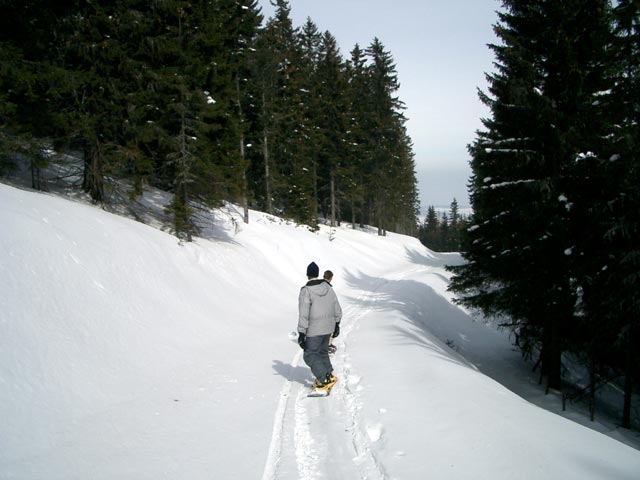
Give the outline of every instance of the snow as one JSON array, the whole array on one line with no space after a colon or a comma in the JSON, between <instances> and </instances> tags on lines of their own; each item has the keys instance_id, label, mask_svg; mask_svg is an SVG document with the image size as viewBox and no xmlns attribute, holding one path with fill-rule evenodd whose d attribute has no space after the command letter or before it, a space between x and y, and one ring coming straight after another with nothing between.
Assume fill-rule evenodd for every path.
<instances>
[{"instance_id":1,"label":"snow","mask_svg":"<svg viewBox=\"0 0 640 480\"><path fill-rule=\"evenodd\" d=\"M576 161L584 160L585 159L590 158L594 158L596 157L595 153L588 151L590 152L581 152L576 155Z\"/></svg>"},{"instance_id":2,"label":"snow","mask_svg":"<svg viewBox=\"0 0 640 480\"><path fill-rule=\"evenodd\" d=\"M247 225L233 206L218 211L197 242L181 244L168 233L75 201L0 185L0 478L5 479L298 479L602 479L638 479L640 456L637 437L603 423L590 424L576 406L560 417L558 395L545 395L505 333L475 319L451 302L444 265L461 261L457 254L434 254L413 238L394 234L379 238L372 230L321 227L318 232L252 210ZM307 398L312 377L290 332L296 328L298 288L305 282L305 266L312 260L335 273L333 284L345 314L333 362L339 381L328 398ZM158 203L157 193L148 202Z\"/></svg>"},{"instance_id":3,"label":"snow","mask_svg":"<svg viewBox=\"0 0 640 480\"><path fill-rule=\"evenodd\" d=\"M217 102L211 97L210 92L204 90L204 96L205 94L207 104L214 104Z\"/></svg>"},{"instance_id":4,"label":"snow","mask_svg":"<svg viewBox=\"0 0 640 480\"><path fill-rule=\"evenodd\" d=\"M533 179L522 179L520 180L512 181L508 181L497 183L491 184L486 186L482 186L481 188L486 190L487 189L494 189L508 187L515 185L522 184L534 183L537 181Z\"/></svg>"}]
</instances>

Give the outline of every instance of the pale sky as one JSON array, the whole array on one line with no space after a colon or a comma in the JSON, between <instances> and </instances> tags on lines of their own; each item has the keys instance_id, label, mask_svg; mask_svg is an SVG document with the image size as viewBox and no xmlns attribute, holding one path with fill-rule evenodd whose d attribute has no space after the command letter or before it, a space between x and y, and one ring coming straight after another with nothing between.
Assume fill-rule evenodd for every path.
<instances>
[{"instance_id":1,"label":"pale sky","mask_svg":"<svg viewBox=\"0 0 640 480\"><path fill-rule=\"evenodd\" d=\"M413 141L422 210L430 206L448 206L455 197L461 207L469 205L467 185L471 173L467 145L474 140L476 130L482 128L480 119L489 115L489 111L478 99L477 88L486 89L485 73L493 70L494 57L486 44L497 42L491 26L498 22L496 12L502 5L498 0L289 0L294 26L302 26L309 16L321 31L329 31L336 37L343 57L347 59L356 42L365 50L376 36L393 56L401 84L398 96L405 102L408 132ZM271 16L273 9L268 0L259 0L265 19Z\"/></svg>"}]
</instances>

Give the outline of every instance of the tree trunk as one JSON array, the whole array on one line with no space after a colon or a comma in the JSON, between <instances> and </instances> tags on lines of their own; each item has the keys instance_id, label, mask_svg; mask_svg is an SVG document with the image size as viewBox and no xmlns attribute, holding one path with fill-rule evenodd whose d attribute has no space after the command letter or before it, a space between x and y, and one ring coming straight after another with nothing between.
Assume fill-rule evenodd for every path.
<instances>
[{"instance_id":1,"label":"tree trunk","mask_svg":"<svg viewBox=\"0 0 640 480\"><path fill-rule=\"evenodd\" d=\"M622 427L629 429L631 428L631 408L633 388L633 378L634 374L633 365L633 349L632 326L629 326L627 338L627 344L624 392L624 398L622 420Z\"/></svg>"},{"instance_id":2,"label":"tree trunk","mask_svg":"<svg viewBox=\"0 0 640 480\"><path fill-rule=\"evenodd\" d=\"M318 216L318 206L319 200L318 189L318 185L317 162L314 154L312 160L312 171L313 193L314 197L311 204L312 208L312 216L314 225L319 225Z\"/></svg>"},{"instance_id":3,"label":"tree trunk","mask_svg":"<svg viewBox=\"0 0 640 480\"><path fill-rule=\"evenodd\" d=\"M248 193L247 177L246 172L245 161L244 136L241 132L240 139L240 151L242 167L242 177L241 181L242 183L241 187L242 191L241 197L241 201L243 209L243 220L245 224L249 223Z\"/></svg>"},{"instance_id":4,"label":"tree trunk","mask_svg":"<svg viewBox=\"0 0 640 480\"><path fill-rule=\"evenodd\" d=\"M382 201L378 200L376 202L376 211L378 230L378 236L386 236L386 227L384 218L385 216L384 206Z\"/></svg>"},{"instance_id":5,"label":"tree trunk","mask_svg":"<svg viewBox=\"0 0 640 480\"><path fill-rule=\"evenodd\" d=\"M264 122L263 131L262 151L264 163L265 201L265 207L268 214L273 214L271 186L270 166L268 137L267 122L267 104L264 90L262 93L262 113Z\"/></svg>"},{"instance_id":6,"label":"tree trunk","mask_svg":"<svg viewBox=\"0 0 640 480\"><path fill-rule=\"evenodd\" d=\"M330 195L331 213L331 217L330 226L335 228L336 218L336 207L335 184L335 175L333 171L330 176Z\"/></svg>"},{"instance_id":7,"label":"tree trunk","mask_svg":"<svg viewBox=\"0 0 640 480\"><path fill-rule=\"evenodd\" d=\"M242 191L241 196L241 201L243 209L243 220L245 224L249 224L248 193L248 189L246 172L247 170L245 155L244 134L242 130L243 120L243 115L240 94L240 83L238 75L236 74L235 82L236 84L236 100L238 112L238 116L240 120L240 141L239 143L242 172L241 187Z\"/></svg>"},{"instance_id":8,"label":"tree trunk","mask_svg":"<svg viewBox=\"0 0 640 480\"><path fill-rule=\"evenodd\" d=\"M596 362L593 353L591 356L589 370L590 379L589 392L589 402L590 420L593 422L595 418L596 394Z\"/></svg>"},{"instance_id":9,"label":"tree trunk","mask_svg":"<svg viewBox=\"0 0 640 480\"><path fill-rule=\"evenodd\" d=\"M93 201L98 202L102 202L104 199L104 181L102 173L102 159L100 150L98 145L86 145L84 152L84 162L83 185L83 190L89 194Z\"/></svg>"},{"instance_id":10,"label":"tree trunk","mask_svg":"<svg viewBox=\"0 0 640 480\"><path fill-rule=\"evenodd\" d=\"M550 389L561 390L561 351L557 329L557 321L551 314L545 323L543 334L543 343L541 356L542 358L542 364L541 373L547 377L547 394Z\"/></svg>"},{"instance_id":11,"label":"tree trunk","mask_svg":"<svg viewBox=\"0 0 640 480\"><path fill-rule=\"evenodd\" d=\"M181 116L181 127L179 139L179 150L175 156L175 189L174 200L175 204L174 221L176 229L176 233L178 237L188 242L192 242L192 236L195 230L191 217L190 198L190 193L188 190L188 185L191 180L191 156L187 144L187 134L185 114L183 112Z\"/></svg>"},{"instance_id":12,"label":"tree trunk","mask_svg":"<svg viewBox=\"0 0 640 480\"><path fill-rule=\"evenodd\" d=\"M355 205L355 201L352 200L351 203L351 219L352 227L355 231L356 227L356 222Z\"/></svg>"},{"instance_id":13,"label":"tree trunk","mask_svg":"<svg viewBox=\"0 0 640 480\"><path fill-rule=\"evenodd\" d=\"M40 168L36 165L36 162L32 159L30 163L31 174L32 184L32 188L35 190L41 190Z\"/></svg>"},{"instance_id":14,"label":"tree trunk","mask_svg":"<svg viewBox=\"0 0 640 480\"><path fill-rule=\"evenodd\" d=\"M269 160L268 137L266 127L263 131L263 155L264 161L265 183L266 209L269 214L273 213L272 205L270 175Z\"/></svg>"}]
</instances>

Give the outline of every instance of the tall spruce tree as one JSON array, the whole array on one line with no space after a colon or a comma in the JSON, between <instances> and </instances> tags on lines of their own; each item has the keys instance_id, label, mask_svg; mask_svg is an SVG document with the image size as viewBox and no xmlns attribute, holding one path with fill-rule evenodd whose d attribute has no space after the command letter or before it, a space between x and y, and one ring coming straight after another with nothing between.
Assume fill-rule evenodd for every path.
<instances>
[{"instance_id":1,"label":"tall spruce tree","mask_svg":"<svg viewBox=\"0 0 640 480\"><path fill-rule=\"evenodd\" d=\"M285 0L277 0L274 16L269 19L259 41L259 65L268 70L267 75L262 81L260 94L262 102L261 122L263 131L262 148L264 164L265 200L268 211L277 211L298 221L311 224L313 219L313 177L300 153L303 145L303 111L300 107L302 100L301 92L304 88L304 81L299 66L301 59L301 51L298 39L298 29L293 26L290 14L290 4Z\"/></svg>"},{"instance_id":2,"label":"tall spruce tree","mask_svg":"<svg viewBox=\"0 0 640 480\"><path fill-rule=\"evenodd\" d=\"M464 224L461 220L458 203L456 199L454 198L450 206L449 216L450 220L450 236L449 243L452 250L456 251L460 251L461 243L461 228Z\"/></svg>"},{"instance_id":3,"label":"tall spruce tree","mask_svg":"<svg viewBox=\"0 0 640 480\"><path fill-rule=\"evenodd\" d=\"M132 25L141 17L138 3L132 1L115 4L103 1L77 4L62 20L59 38L59 65L67 72L69 80L65 89L61 89L56 106L60 107L56 123L61 129L60 135L68 146L78 146L84 155L83 188L94 201L107 201L111 191L106 188L115 186L113 180L127 175L127 170L132 169L138 174L149 171L144 159L129 149L128 136L130 132L127 118L138 86L134 79L140 65L130 58L136 47L131 43L137 36L132 31Z\"/></svg>"},{"instance_id":4,"label":"tall spruce tree","mask_svg":"<svg viewBox=\"0 0 640 480\"><path fill-rule=\"evenodd\" d=\"M365 201L367 182L365 172L365 163L369 157L368 124L370 108L369 101L369 75L364 51L356 44L352 50L349 61L346 63L345 72L347 80L346 91L346 118L348 123L345 139L345 158L343 159L342 182L344 186L345 208L345 213L349 215L353 228L356 228L357 219L360 226L364 225L366 212Z\"/></svg>"},{"instance_id":5,"label":"tall spruce tree","mask_svg":"<svg viewBox=\"0 0 640 480\"><path fill-rule=\"evenodd\" d=\"M217 0L213 5L215 24L209 21L208 25L213 31L205 29L206 35L223 37L215 50L206 54L205 58L212 67L208 69L209 86L215 98L215 103L221 115L215 121L220 131L215 140L218 152L214 161L224 168L222 172L222 183L219 178L216 183L224 186L222 196L226 199L240 204L243 209L243 219L246 224L249 220L248 208L252 190L249 183L250 157L247 151L252 142L251 137L254 126L256 111L253 80L251 76L251 63L255 54L255 46L262 18L256 0Z\"/></svg>"},{"instance_id":6,"label":"tall spruce tree","mask_svg":"<svg viewBox=\"0 0 640 480\"><path fill-rule=\"evenodd\" d=\"M616 116L611 122L613 126L611 137L615 139L609 161L604 163L608 170L611 188L606 208L608 227L605 237L608 241L608 261L601 269L598 278L608 294L602 302L609 317L618 327L618 334L612 343L618 353L614 366L624 373L624 399L622 425L628 429L631 425L632 392L640 386L640 357L636 346L640 337L640 250L637 239L640 235L640 193L637 187L640 181L640 3L632 0L617 1L614 11L615 56L616 77L611 110Z\"/></svg>"},{"instance_id":7,"label":"tall spruce tree","mask_svg":"<svg viewBox=\"0 0 640 480\"><path fill-rule=\"evenodd\" d=\"M577 325L574 307L578 295L571 272L575 268L574 251L577 240L567 197L580 190L583 179L574 165L579 152L597 151L597 138L606 133L599 124L598 95L606 86L602 69L606 47L607 12L605 0L574 0L565 2L505 0L494 30L503 43L490 46L495 53L497 73L488 76L489 95L481 93L481 100L491 108L491 117L483 121L485 128L470 147L473 174L471 192L475 223L470 229L464 255L469 263L452 269L455 274L450 288L460 294L462 303L482 309L486 314L505 315L510 318L508 325L519 332L524 350L540 348L542 372L547 378L548 387L559 388L561 383L561 352L567 348Z\"/></svg>"},{"instance_id":8,"label":"tall spruce tree","mask_svg":"<svg viewBox=\"0 0 640 480\"><path fill-rule=\"evenodd\" d=\"M404 105L396 95L399 88L399 82L396 67L391 54L386 49L379 39L376 37L365 52L370 61L368 68L369 72L369 99L368 104L371 114L369 121L370 131L369 143L370 147L367 172L370 191L368 200L370 209L373 212L379 235L386 234L393 204L390 200L396 186L392 181L398 171L398 154L402 139L402 131L403 119L402 112Z\"/></svg>"},{"instance_id":9,"label":"tall spruce tree","mask_svg":"<svg viewBox=\"0 0 640 480\"><path fill-rule=\"evenodd\" d=\"M307 169L311 176L313 195L311 216L314 224L318 223L319 191L320 181L318 167L320 161L319 156L320 132L322 125L320 114L323 100L319 91L320 87L320 80L318 74L318 69L322 36L316 24L308 17L306 22L299 32L299 40L301 51L301 60L298 67L301 75L305 80L300 89L302 120L300 131L302 141L299 150L299 155L306 159Z\"/></svg>"},{"instance_id":10,"label":"tall spruce tree","mask_svg":"<svg viewBox=\"0 0 640 480\"><path fill-rule=\"evenodd\" d=\"M422 243L429 248L434 250L438 250L440 241L439 230L439 220L434 206L430 205L427 210L427 214L423 223L420 228L419 238Z\"/></svg>"},{"instance_id":11,"label":"tall spruce tree","mask_svg":"<svg viewBox=\"0 0 640 480\"><path fill-rule=\"evenodd\" d=\"M330 225L334 227L339 216L339 202L343 188L341 180L345 165L344 159L346 155L345 142L348 121L345 115L346 111L346 79L343 59L339 51L336 40L329 32L324 32L320 47L320 55L317 72L318 82L318 97L321 102L319 109L319 141L318 146L321 153L319 160L319 168L322 181L322 186L319 190L321 204L328 207Z\"/></svg>"}]
</instances>

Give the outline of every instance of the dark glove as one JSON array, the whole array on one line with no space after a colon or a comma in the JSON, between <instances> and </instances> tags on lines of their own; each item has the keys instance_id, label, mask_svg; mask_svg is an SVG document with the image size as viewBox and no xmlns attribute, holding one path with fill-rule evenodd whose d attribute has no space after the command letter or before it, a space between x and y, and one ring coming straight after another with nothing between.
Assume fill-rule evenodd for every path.
<instances>
[{"instance_id":1,"label":"dark glove","mask_svg":"<svg viewBox=\"0 0 640 480\"><path fill-rule=\"evenodd\" d=\"M340 332L340 327L338 322L337 324L336 322L335 327L333 334L333 338L335 338L339 336Z\"/></svg>"},{"instance_id":2,"label":"dark glove","mask_svg":"<svg viewBox=\"0 0 640 480\"><path fill-rule=\"evenodd\" d=\"M306 336L305 334L300 332L298 336L298 343L300 347L304 350L306 347Z\"/></svg>"}]
</instances>

